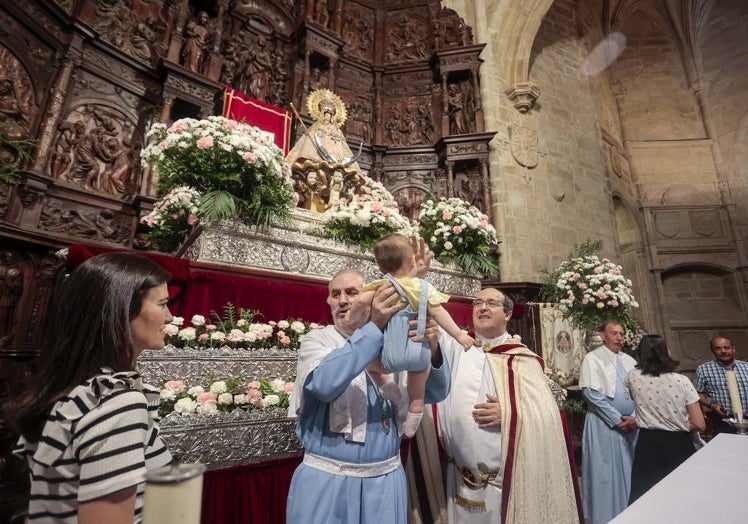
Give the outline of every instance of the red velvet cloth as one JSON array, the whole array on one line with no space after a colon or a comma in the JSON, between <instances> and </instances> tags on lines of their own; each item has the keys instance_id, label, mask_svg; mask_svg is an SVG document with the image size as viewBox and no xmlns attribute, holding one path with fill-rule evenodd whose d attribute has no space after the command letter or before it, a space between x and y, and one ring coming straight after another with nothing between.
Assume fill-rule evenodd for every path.
<instances>
[{"instance_id":1,"label":"red velvet cloth","mask_svg":"<svg viewBox=\"0 0 748 524\"><path fill-rule=\"evenodd\" d=\"M293 473L301 461L301 457L293 457L205 472L204 480L201 524L285 524L286 502Z\"/></svg>"},{"instance_id":2,"label":"red velvet cloth","mask_svg":"<svg viewBox=\"0 0 748 524\"><path fill-rule=\"evenodd\" d=\"M273 134L275 143L283 150L285 156L289 150L292 117L290 112L286 110L253 98L231 88L227 87L224 95L223 116L231 119L250 124Z\"/></svg>"}]
</instances>

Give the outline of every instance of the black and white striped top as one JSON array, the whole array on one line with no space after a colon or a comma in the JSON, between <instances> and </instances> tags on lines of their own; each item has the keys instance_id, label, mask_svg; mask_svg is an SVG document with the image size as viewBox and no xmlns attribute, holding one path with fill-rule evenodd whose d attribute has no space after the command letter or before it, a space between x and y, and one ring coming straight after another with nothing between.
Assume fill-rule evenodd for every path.
<instances>
[{"instance_id":1,"label":"black and white striped top","mask_svg":"<svg viewBox=\"0 0 748 524\"><path fill-rule=\"evenodd\" d=\"M47 522L76 523L79 504L136 485L137 493L134 522L141 522L145 471L167 465L171 460L171 456L158 435L158 426L154 421L159 401L159 390L144 384L136 372L113 373L110 369L102 369L102 373L75 388L59 400L47 418L40 441L32 443L21 437L14 452L28 460L31 476L31 488L28 523Z\"/></svg>"}]
</instances>

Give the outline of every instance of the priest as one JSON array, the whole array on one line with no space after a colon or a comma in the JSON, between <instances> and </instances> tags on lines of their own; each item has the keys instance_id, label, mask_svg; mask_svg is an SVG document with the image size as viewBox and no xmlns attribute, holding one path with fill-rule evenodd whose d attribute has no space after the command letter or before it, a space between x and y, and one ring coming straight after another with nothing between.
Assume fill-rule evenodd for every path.
<instances>
[{"instance_id":1,"label":"priest","mask_svg":"<svg viewBox=\"0 0 748 524\"><path fill-rule=\"evenodd\" d=\"M449 459L447 470L447 514L449 523L527 523L552 522L558 524L571 524L583 522L576 470L558 409L549 386L542 359L505 331L513 309L513 302L497 289L487 288L480 291L473 302L473 320L476 337L484 346L475 346L466 351L450 337L443 335L439 341L450 364L453 388L448 397L436 406L439 437Z\"/></svg>"}]
</instances>

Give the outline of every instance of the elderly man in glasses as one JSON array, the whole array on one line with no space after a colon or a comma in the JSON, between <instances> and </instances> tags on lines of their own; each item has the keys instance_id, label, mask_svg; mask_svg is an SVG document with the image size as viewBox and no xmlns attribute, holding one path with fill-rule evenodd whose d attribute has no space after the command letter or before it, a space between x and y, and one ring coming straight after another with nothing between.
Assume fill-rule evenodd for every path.
<instances>
[{"instance_id":1,"label":"elderly man in glasses","mask_svg":"<svg viewBox=\"0 0 748 524\"><path fill-rule=\"evenodd\" d=\"M484 346L474 346L467 350L445 334L440 339L440 344L450 364L452 376L452 392L437 406L437 421L440 440L449 457L446 482L447 492L447 512L450 523L534 523L551 522L561 524L582 522L577 483L573 476L560 414L546 379L542 360L506 331L514 303L498 289L487 288L480 291L473 302L473 321L476 337Z\"/></svg>"}]
</instances>

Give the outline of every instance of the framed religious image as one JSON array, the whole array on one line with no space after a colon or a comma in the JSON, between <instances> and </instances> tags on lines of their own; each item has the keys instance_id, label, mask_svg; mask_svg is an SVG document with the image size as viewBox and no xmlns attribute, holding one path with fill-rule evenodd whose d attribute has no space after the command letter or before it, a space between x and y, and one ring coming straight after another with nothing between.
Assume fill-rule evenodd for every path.
<instances>
[{"instance_id":1,"label":"framed religious image","mask_svg":"<svg viewBox=\"0 0 748 524\"><path fill-rule=\"evenodd\" d=\"M582 331L574 328L569 320L563 318L562 312L553 304L541 304L540 309L540 315L542 338L542 354L546 367L551 369L556 376L565 377L565 382L562 386L567 387L577 382L581 363L585 354Z\"/></svg>"}]
</instances>

